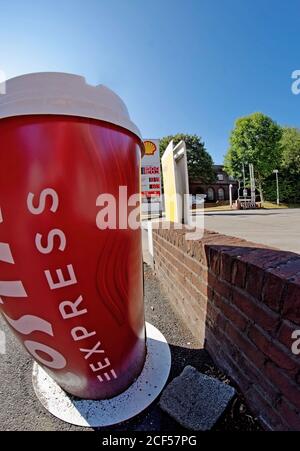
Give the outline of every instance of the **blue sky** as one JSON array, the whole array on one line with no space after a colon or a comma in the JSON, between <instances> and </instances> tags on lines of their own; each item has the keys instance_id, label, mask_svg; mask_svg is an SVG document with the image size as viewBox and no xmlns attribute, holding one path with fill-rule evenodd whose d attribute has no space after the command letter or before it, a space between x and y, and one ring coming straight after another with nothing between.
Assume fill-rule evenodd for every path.
<instances>
[{"instance_id":1,"label":"blue sky","mask_svg":"<svg viewBox=\"0 0 300 451\"><path fill-rule=\"evenodd\" d=\"M300 31L300 0L154 0L34 0L0 0L0 68L9 77L35 71L61 71L82 74L92 84L104 83L118 93L126 103L133 119L142 131L144 137L153 138L179 132L200 134L216 163L221 163L228 146L228 137L236 118L257 111L261 111L271 116L281 124L299 126L300 96L294 96L291 92L291 73L300 67L299 35Z\"/></svg>"}]
</instances>

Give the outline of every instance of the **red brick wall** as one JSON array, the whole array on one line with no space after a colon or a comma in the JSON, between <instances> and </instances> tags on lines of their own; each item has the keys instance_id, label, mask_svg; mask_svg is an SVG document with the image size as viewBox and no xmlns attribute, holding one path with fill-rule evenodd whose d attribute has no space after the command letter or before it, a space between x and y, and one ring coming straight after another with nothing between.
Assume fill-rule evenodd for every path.
<instances>
[{"instance_id":1,"label":"red brick wall","mask_svg":"<svg viewBox=\"0 0 300 451\"><path fill-rule=\"evenodd\" d=\"M272 430L300 430L300 355L293 354L291 350L292 340L291 335L294 330L300 330L300 255L271 249L256 244L206 231L202 240L186 241L184 230L160 229L153 230L154 262L156 274L163 284L174 307L192 332L207 349L216 363L231 376L241 389L250 407L258 417L265 428Z\"/></svg>"}]
</instances>

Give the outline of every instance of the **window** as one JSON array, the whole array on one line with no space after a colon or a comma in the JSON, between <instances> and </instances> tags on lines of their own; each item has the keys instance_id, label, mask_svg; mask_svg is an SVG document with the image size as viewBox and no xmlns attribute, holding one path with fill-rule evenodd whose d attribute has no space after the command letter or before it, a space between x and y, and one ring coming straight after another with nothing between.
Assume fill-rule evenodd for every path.
<instances>
[{"instance_id":1,"label":"window","mask_svg":"<svg viewBox=\"0 0 300 451\"><path fill-rule=\"evenodd\" d=\"M219 201L223 201L225 198L225 193L223 188L219 188L218 191L218 199Z\"/></svg>"},{"instance_id":2,"label":"window","mask_svg":"<svg viewBox=\"0 0 300 451\"><path fill-rule=\"evenodd\" d=\"M214 201L214 192L213 188L208 188L207 193L207 200L210 201Z\"/></svg>"},{"instance_id":3,"label":"window","mask_svg":"<svg viewBox=\"0 0 300 451\"><path fill-rule=\"evenodd\" d=\"M220 173L216 175L218 176L217 177L218 181L223 181L224 179L224 175Z\"/></svg>"}]
</instances>

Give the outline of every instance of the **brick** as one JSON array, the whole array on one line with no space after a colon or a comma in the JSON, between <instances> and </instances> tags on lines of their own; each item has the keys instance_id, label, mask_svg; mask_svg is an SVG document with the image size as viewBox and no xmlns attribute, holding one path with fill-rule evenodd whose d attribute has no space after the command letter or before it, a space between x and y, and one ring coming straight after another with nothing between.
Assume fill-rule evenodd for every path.
<instances>
[{"instance_id":1,"label":"brick","mask_svg":"<svg viewBox=\"0 0 300 451\"><path fill-rule=\"evenodd\" d=\"M187 291L188 284L183 285L177 279L175 284L174 281L174 276L175 270L169 271L165 264L162 264L160 271L159 278L162 282L170 295L169 298L174 307L187 326L195 336L199 336L198 331L199 321L205 323L206 315L206 305L207 299L194 291L195 296L191 296L188 290Z\"/></svg>"},{"instance_id":2,"label":"brick","mask_svg":"<svg viewBox=\"0 0 300 451\"><path fill-rule=\"evenodd\" d=\"M222 312L218 309L215 308L212 304L208 304L207 309L207 321L211 323L212 329L216 327L220 330L225 331L227 325L227 321L225 317Z\"/></svg>"},{"instance_id":3,"label":"brick","mask_svg":"<svg viewBox=\"0 0 300 451\"><path fill-rule=\"evenodd\" d=\"M178 249L174 246L164 240L163 240L158 243L156 243L155 248L156 250L156 248L160 251L162 255L170 257L171 259L176 261L177 266L182 264L184 258L184 254Z\"/></svg>"},{"instance_id":4,"label":"brick","mask_svg":"<svg viewBox=\"0 0 300 451\"><path fill-rule=\"evenodd\" d=\"M216 362L219 367L233 380L240 389L244 393L251 387L252 383L249 378L241 369L224 350L221 349L218 355L217 361Z\"/></svg>"},{"instance_id":5,"label":"brick","mask_svg":"<svg viewBox=\"0 0 300 451\"><path fill-rule=\"evenodd\" d=\"M219 271L220 269L219 275L220 277L230 283L231 282L232 274L232 267L233 261L232 257L228 254L224 253L221 253L220 256L220 266Z\"/></svg>"},{"instance_id":6,"label":"brick","mask_svg":"<svg viewBox=\"0 0 300 451\"><path fill-rule=\"evenodd\" d=\"M226 336L231 344L233 346L237 349L238 353L244 353L253 364L258 368L263 368L265 363L266 358L263 352L262 352L243 334L239 331L233 326L233 325L229 324L226 330ZM233 357L237 357L234 355L233 353Z\"/></svg>"},{"instance_id":7,"label":"brick","mask_svg":"<svg viewBox=\"0 0 300 451\"><path fill-rule=\"evenodd\" d=\"M197 260L199 262L206 266L207 262L207 259L205 250L201 241L191 241L193 244L193 258Z\"/></svg>"},{"instance_id":8,"label":"brick","mask_svg":"<svg viewBox=\"0 0 300 451\"><path fill-rule=\"evenodd\" d=\"M300 257L296 257L296 254L290 254L292 255L289 261L284 264L281 265L272 270L272 273L280 277L287 279L291 279L300 274Z\"/></svg>"},{"instance_id":9,"label":"brick","mask_svg":"<svg viewBox=\"0 0 300 451\"><path fill-rule=\"evenodd\" d=\"M248 265L247 267L246 284L246 291L258 300L260 300L263 286L264 275L264 271L260 268L256 267L257 266Z\"/></svg>"},{"instance_id":10,"label":"brick","mask_svg":"<svg viewBox=\"0 0 300 451\"><path fill-rule=\"evenodd\" d=\"M245 373L253 385L254 384L256 388L265 400L266 399L271 405L275 406L280 398L280 391L278 387L270 382L264 375L264 366L258 369L255 364L255 362L251 362L241 353L236 360L236 362L241 371Z\"/></svg>"},{"instance_id":11,"label":"brick","mask_svg":"<svg viewBox=\"0 0 300 451\"><path fill-rule=\"evenodd\" d=\"M208 275L208 285L215 291L220 295L227 299L231 298L232 289L230 284L217 278L214 274L210 273Z\"/></svg>"},{"instance_id":12,"label":"brick","mask_svg":"<svg viewBox=\"0 0 300 451\"><path fill-rule=\"evenodd\" d=\"M266 330L271 332L275 332L279 322L279 315L269 309L263 305L261 305L254 299L246 295L245 291L234 289L233 294L232 303L238 307L244 314L254 322L258 324Z\"/></svg>"},{"instance_id":13,"label":"brick","mask_svg":"<svg viewBox=\"0 0 300 451\"><path fill-rule=\"evenodd\" d=\"M197 290L202 294L206 296L208 291L207 288L207 283L204 281L203 280L200 275L195 275L194 273L190 273L189 278L190 282L195 288Z\"/></svg>"},{"instance_id":14,"label":"brick","mask_svg":"<svg viewBox=\"0 0 300 451\"><path fill-rule=\"evenodd\" d=\"M281 323L278 333L278 340L287 347L288 351L287 351L288 353L291 349L292 345L294 341L292 338L292 334L296 331L294 330L300 330L300 325L297 325L287 320L283 320ZM300 366L299 368L300 371ZM300 365L300 361L299 364Z\"/></svg>"},{"instance_id":15,"label":"brick","mask_svg":"<svg viewBox=\"0 0 300 451\"><path fill-rule=\"evenodd\" d=\"M279 413L278 414L277 407L275 410L269 402L265 400L263 396L256 390L255 386L253 386L247 391L246 395L249 406L257 416L259 420L260 420L264 423L266 428L273 431L285 431L289 429L287 424Z\"/></svg>"},{"instance_id":16,"label":"brick","mask_svg":"<svg viewBox=\"0 0 300 451\"><path fill-rule=\"evenodd\" d=\"M230 323L228 323L226 332L225 334L225 331L216 330L215 333L221 344L222 342L222 348L221 346L220 352L222 351L228 355L235 362L237 361L238 357L242 351L241 347L237 346L230 338L232 331L233 325Z\"/></svg>"},{"instance_id":17,"label":"brick","mask_svg":"<svg viewBox=\"0 0 300 451\"><path fill-rule=\"evenodd\" d=\"M220 269L220 256L218 252L218 251L213 248L210 248L209 253L209 267L210 271L216 275L219 275Z\"/></svg>"},{"instance_id":18,"label":"brick","mask_svg":"<svg viewBox=\"0 0 300 451\"><path fill-rule=\"evenodd\" d=\"M214 326L216 322L216 320L219 314L219 309L215 308L213 304L209 303L207 306L207 317L212 327L213 326Z\"/></svg>"},{"instance_id":19,"label":"brick","mask_svg":"<svg viewBox=\"0 0 300 451\"><path fill-rule=\"evenodd\" d=\"M202 294L198 292L189 284L181 284L178 280L176 286L170 279L170 284L172 285L172 289L175 293L177 291L180 293L182 301L186 303L187 307L194 309L194 315L199 316L205 320L207 299ZM193 295L190 294L193 293Z\"/></svg>"},{"instance_id":20,"label":"brick","mask_svg":"<svg viewBox=\"0 0 300 451\"><path fill-rule=\"evenodd\" d=\"M236 363L235 358L232 358L233 351L233 347L227 339L223 333L216 329L212 330L207 326L206 331L205 348L210 354L213 360L218 366L224 372L238 385L241 390L245 393L251 385L251 382L246 374L242 372ZM223 344L220 347L220 341Z\"/></svg>"},{"instance_id":21,"label":"brick","mask_svg":"<svg viewBox=\"0 0 300 451\"><path fill-rule=\"evenodd\" d=\"M162 254L168 256L168 258L172 259L176 258L177 262L177 266L181 267L184 272L189 270L193 271L196 275L203 275L204 278L207 272L206 267L201 264L200 262L186 254L184 254L181 250L177 249L174 245L170 243L164 240L154 245L160 250Z\"/></svg>"},{"instance_id":22,"label":"brick","mask_svg":"<svg viewBox=\"0 0 300 451\"><path fill-rule=\"evenodd\" d=\"M235 374L228 373L230 374L239 386L239 377L245 385L245 380L249 380L248 389L251 385L255 385L257 389L263 398L267 400L270 404L275 405L280 397L280 392L278 388L270 383L264 375L263 372L264 367L262 365L259 370L255 365L255 363L251 363L247 357L243 353L239 352L234 354L234 358L231 353L226 355L227 362L233 370ZM225 363L226 370L228 368ZM222 350L220 354L222 354Z\"/></svg>"},{"instance_id":23,"label":"brick","mask_svg":"<svg viewBox=\"0 0 300 451\"><path fill-rule=\"evenodd\" d=\"M246 256L247 255L255 250L255 248L250 248L248 247L249 243L245 241L241 241L240 239L235 239L234 247L227 248L227 249L222 252L229 254L227 255L229 255L235 259L233 260L240 260L242 256ZM242 244L243 246L239 245Z\"/></svg>"},{"instance_id":24,"label":"brick","mask_svg":"<svg viewBox=\"0 0 300 451\"><path fill-rule=\"evenodd\" d=\"M161 246L163 251L167 250L169 254L176 258L180 263L183 263L184 257L184 251L183 253L182 249L178 248L165 240L161 243Z\"/></svg>"},{"instance_id":25,"label":"brick","mask_svg":"<svg viewBox=\"0 0 300 451\"><path fill-rule=\"evenodd\" d=\"M188 303L187 309L190 306L194 308L198 315L204 316L206 309L206 301L207 303L206 297L197 291L193 286L179 275L175 268L171 271L168 270L165 264L163 267L165 274L168 278L169 283L171 288L174 293L178 292L181 296L182 301L187 301Z\"/></svg>"},{"instance_id":26,"label":"brick","mask_svg":"<svg viewBox=\"0 0 300 451\"><path fill-rule=\"evenodd\" d=\"M280 270L276 269L279 265L283 265L282 268L289 264L290 259L295 259L295 254L288 252L279 251L271 249L256 249L246 254L241 256L240 260L247 263L248 267L247 274L247 283L246 287L250 294L251 294L258 299L261 299L261 294L263 286L263 281L265 273L268 269L274 268L279 271Z\"/></svg>"},{"instance_id":27,"label":"brick","mask_svg":"<svg viewBox=\"0 0 300 451\"><path fill-rule=\"evenodd\" d=\"M250 265L256 266L258 268L265 271L271 268L277 268L278 266L288 264L290 261L295 259L296 254L289 252L281 251L273 249L264 248L259 249L255 249L247 254L241 256L241 260L245 261ZM300 257L299 262L300 264Z\"/></svg>"},{"instance_id":28,"label":"brick","mask_svg":"<svg viewBox=\"0 0 300 451\"><path fill-rule=\"evenodd\" d=\"M252 326L249 331L249 337L254 344L268 357L276 364L283 369L288 370L295 372L298 366L295 360L289 357L285 349L280 344L273 341L264 333L257 328L256 326Z\"/></svg>"},{"instance_id":29,"label":"brick","mask_svg":"<svg viewBox=\"0 0 300 451\"><path fill-rule=\"evenodd\" d=\"M208 319L206 323L207 331L207 337L208 335L209 330L210 331L218 342L218 349L220 349L220 343L222 343L222 348L224 347L225 349L226 345L226 336L224 332L225 331L220 328L219 328L209 320Z\"/></svg>"},{"instance_id":30,"label":"brick","mask_svg":"<svg viewBox=\"0 0 300 451\"><path fill-rule=\"evenodd\" d=\"M292 282L288 283L287 288L283 300L283 313L284 317L300 325L300 276Z\"/></svg>"},{"instance_id":31,"label":"brick","mask_svg":"<svg viewBox=\"0 0 300 451\"><path fill-rule=\"evenodd\" d=\"M205 235L204 243L211 248L213 248L220 253L224 252L224 251L232 249L232 246L235 246L237 243L236 239L237 240L239 241L239 239L227 235L223 235L215 232L211 235Z\"/></svg>"},{"instance_id":32,"label":"brick","mask_svg":"<svg viewBox=\"0 0 300 451\"><path fill-rule=\"evenodd\" d=\"M262 302L268 306L272 309L279 312L281 306L281 301L285 285L286 285L286 278L279 277L270 272L266 272L263 284L262 298Z\"/></svg>"},{"instance_id":33,"label":"brick","mask_svg":"<svg viewBox=\"0 0 300 451\"><path fill-rule=\"evenodd\" d=\"M210 328L209 326L206 327L204 348L210 353L210 355L215 362L216 360L218 355L220 351L220 346L219 341L216 337L214 333Z\"/></svg>"},{"instance_id":34,"label":"brick","mask_svg":"<svg viewBox=\"0 0 300 451\"><path fill-rule=\"evenodd\" d=\"M288 430L300 432L300 414L293 407L293 406L284 399L282 401L277 407L279 413L284 419L287 423L289 425Z\"/></svg>"},{"instance_id":35,"label":"brick","mask_svg":"<svg viewBox=\"0 0 300 451\"><path fill-rule=\"evenodd\" d=\"M223 313L226 318L234 324L235 324L238 329L242 331L244 331L247 327L249 323L249 322L246 316L238 309L233 305L227 302L220 296L216 293L215 293L214 297L214 301L216 305Z\"/></svg>"},{"instance_id":36,"label":"brick","mask_svg":"<svg viewBox=\"0 0 300 451\"><path fill-rule=\"evenodd\" d=\"M207 285L207 297L208 301L213 301L214 293L213 289Z\"/></svg>"},{"instance_id":37,"label":"brick","mask_svg":"<svg viewBox=\"0 0 300 451\"><path fill-rule=\"evenodd\" d=\"M265 373L266 375L272 383L272 384L276 386L284 396L286 398L300 411L300 387L286 374L275 365L271 362L267 362L265 369Z\"/></svg>"},{"instance_id":38,"label":"brick","mask_svg":"<svg viewBox=\"0 0 300 451\"><path fill-rule=\"evenodd\" d=\"M203 265L197 260L189 256L185 255L183 261L186 267L195 274L198 275L202 276L203 278L205 277L205 273L207 273L207 268Z\"/></svg>"},{"instance_id":39,"label":"brick","mask_svg":"<svg viewBox=\"0 0 300 451\"><path fill-rule=\"evenodd\" d=\"M194 256L195 240L186 240L186 246L185 244L186 250L186 255L187 255L193 258Z\"/></svg>"},{"instance_id":40,"label":"brick","mask_svg":"<svg viewBox=\"0 0 300 451\"><path fill-rule=\"evenodd\" d=\"M245 287L246 279L246 273L247 267L245 263L237 259L233 262L232 271L232 277L231 281L233 285L238 287L243 288Z\"/></svg>"},{"instance_id":41,"label":"brick","mask_svg":"<svg viewBox=\"0 0 300 451\"><path fill-rule=\"evenodd\" d=\"M177 268L172 265L166 258L165 255L161 255L160 262L160 263L165 269L169 276L170 275L175 281L175 276Z\"/></svg>"},{"instance_id":42,"label":"brick","mask_svg":"<svg viewBox=\"0 0 300 451\"><path fill-rule=\"evenodd\" d=\"M197 290L194 285L190 282L190 278L188 277L184 277L183 280L180 281L183 285L185 289L193 299L197 299L199 295L200 294L201 294L206 297L206 293L202 293Z\"/></svg>"},{"instance_id":43,"label":"brick","mask_svg":"<svg viewBox=\"0 0 300 451\"><path fill-rule=\"evenodd\" d=\"M221 252L224 248L228 248L231 243L232 245L232 242L233 238L214 232L208 232L210 233L205 233L201 241L204 246L204 250L208 251L213 248L217 253Z\"/></svg>"}]
</instances>

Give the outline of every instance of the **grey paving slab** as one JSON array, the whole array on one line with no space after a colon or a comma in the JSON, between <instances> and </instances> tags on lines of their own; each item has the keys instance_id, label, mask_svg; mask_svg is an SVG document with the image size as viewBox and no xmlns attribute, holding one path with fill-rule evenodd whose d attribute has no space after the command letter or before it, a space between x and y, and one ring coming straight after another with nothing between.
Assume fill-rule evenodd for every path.
<instances>
[{"instance_id":1,"label":"grey paving slab","mask_svg":"<svg viewBox=\"0 0 300 451\"><path fill-rule=\"evenodd\" d=\"M191 366L186 366L180 376L174 379L164 390L159 403L160 407L181 425L188 429L196 431L205 431L211 429L223 413L235 394L234 388L213 378L201 373Z\"/></svg>"}]
</instances>

